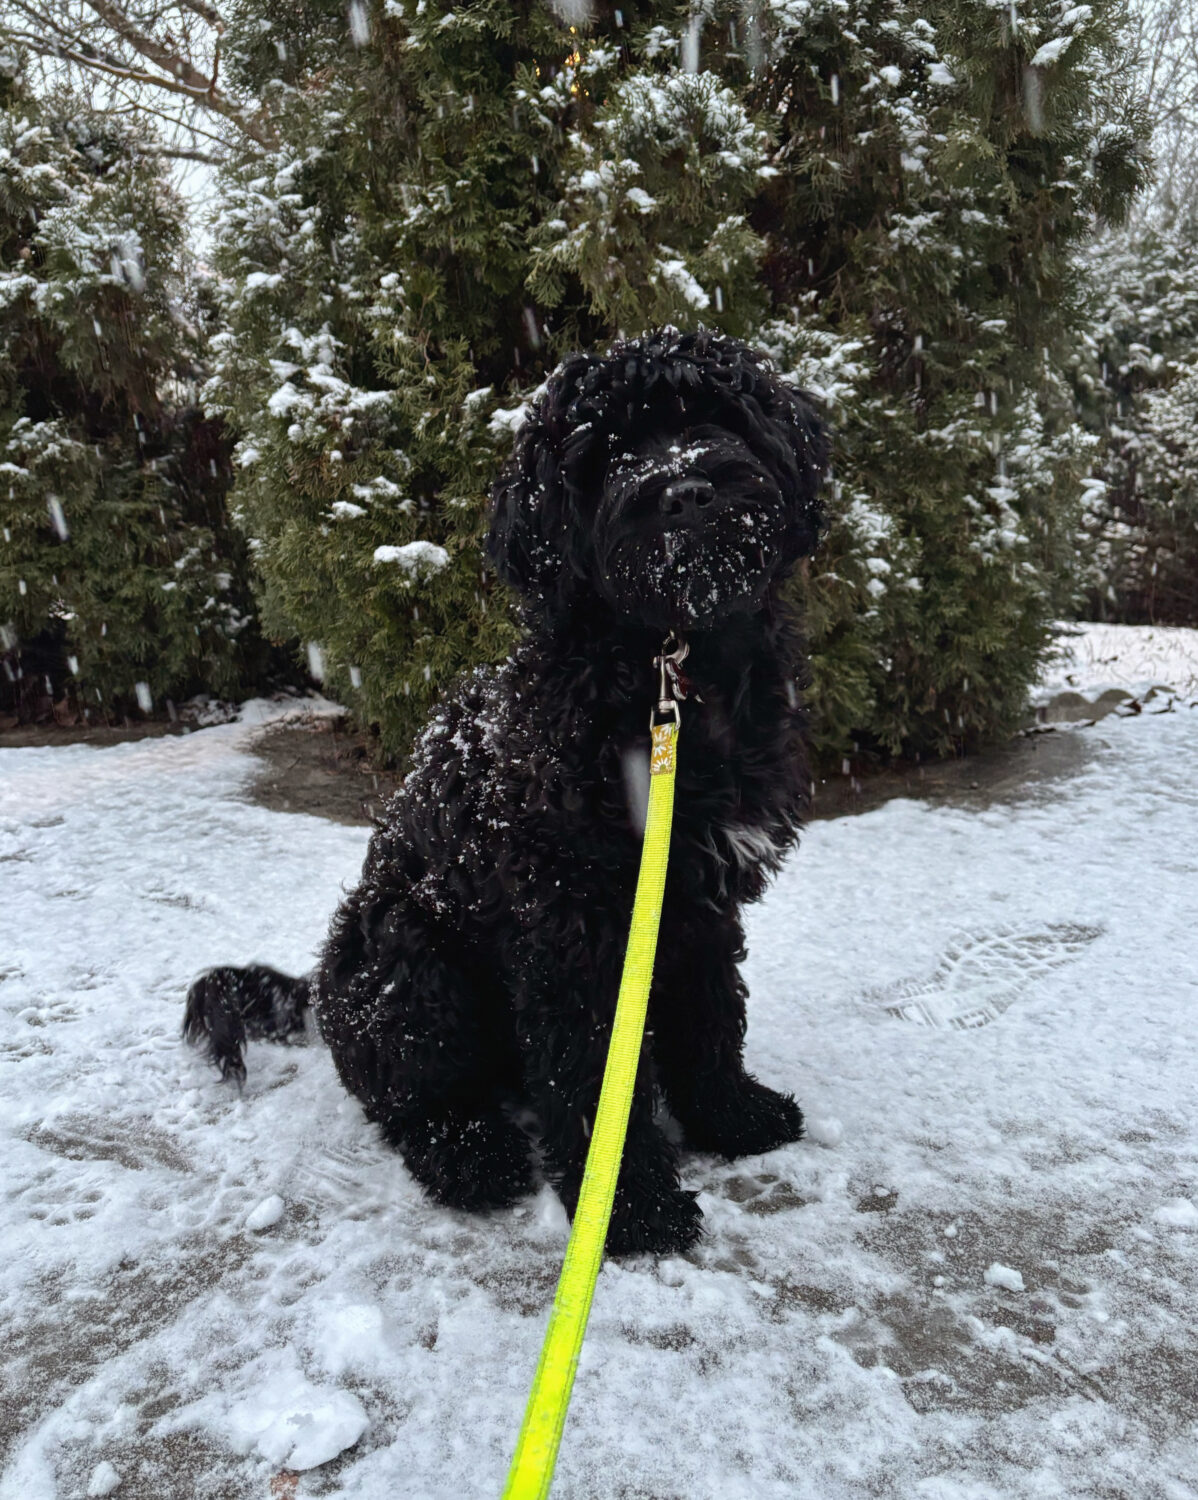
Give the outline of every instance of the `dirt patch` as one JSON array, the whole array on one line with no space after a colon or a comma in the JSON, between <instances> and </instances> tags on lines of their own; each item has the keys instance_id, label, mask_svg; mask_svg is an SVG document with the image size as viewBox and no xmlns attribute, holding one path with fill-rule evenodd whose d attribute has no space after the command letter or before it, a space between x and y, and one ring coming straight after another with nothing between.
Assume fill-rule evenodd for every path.
<instances>
[{"instance_id":1,"label":"dirt patch","mask_svg":"<svg viewBox=\"0 0 1198 1500\"><path fill-rule=\"evenodd\" d=\"M81 714L57 704L53 715L22 724L11 714L0 714L0 748L35 748L83 743L99 747L194 732L198 729L231 722L238 717L238 706L230 701L200 695L177 705L167 699L167 713L131 720L127 715L111 716L99 708L86 710Z\"/></svg>"},{"instance_id":2,"label":"dirt patch","mask_svg":"<svg viewBox=\"0 0 1198 1500\"><path fill-rule=\"evenodd\" d=\"M1097 744L1082 731L1044 728L1019 735L1010 742L968 758L880 770L863 777L830 777L817 784L812 819L826 819L869 810L895 797L921 798L937 804L980 809L1041 794L1048 786L1076 775L1089 761ZM263 768L247 795L252 802L279 811L307 813L351 825L368 825L379 817L401 778L372 764L367 736L350 731L340 721L314 718L267 728L252 747Z\"/></svg>"},{"instance_id":3,"label":"dirt patch","mask_svg":"<svg viewBox=\"0 0 1198 1500\"><path fill-rule=\"evenodd\" d=\"M179 720L125 721L121 723L87 723L67 725L51 722L17 725L10 718L0 722L0 748L27 748L84 743L102 747L133 741L191 732L195 726Z\"/></svg>"},{"instance_id":4,"label":"dirt patch","mask_svg":"<svg viewBox=\"0 0 1198 1500\"><path fill-rule=\"evenodd\" d=\"M265 729L251 747L262 767L248 794L250 801L276 811L306 813L350 825L369 825L380 817L387 801L400 782L398 777L371 764L368 739L363 733L349 731L342 721L325 717L290 721Z\"/></svg>"},{"instance_id":5,"label":"dirt patch","mask_svg":"<svg viewBox=\"0 0 1198 1500\"><path fill-rule=\"evenodd\" d=\"M1045 794L1053 784L1075 777L1088 763L1101 742L1081 728L1063 728L1048 725L1032 727L1006 742L968 757L887 768L861 776L829 777L817 783L811 820L827 819L870 810L896 797L916 798L939 805L983 810L991 806L1032 799Z\"/></svg>"}]
</instances>

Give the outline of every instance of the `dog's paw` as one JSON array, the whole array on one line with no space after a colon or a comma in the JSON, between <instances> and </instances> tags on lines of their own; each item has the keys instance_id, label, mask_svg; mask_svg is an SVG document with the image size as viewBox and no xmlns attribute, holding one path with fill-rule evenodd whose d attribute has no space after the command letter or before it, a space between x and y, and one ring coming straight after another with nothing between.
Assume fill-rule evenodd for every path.
<instances>
[{"instance_id":1,"label":"dog's paw","mask_svg":"<svg viewBox=\"0 0 1198 1500\"><path fill-rule=\"evenodd\" d=\"M400 1148L409 1171L436 1200L448 1206L468 1210L505 1207L533 1189L529 1142L522 1132L497 1110L471 1115L462 1110L447 1108L416 1118L410 1117L384 1131Z\"/></svg>"},{"instance_id":2,"label":"dog's paw","mask_svg":"<svg viewBox=\"0 0 1198 1500\"><path fill-rule=\"evenodd\" d=\"M626 1194L618 1190L606 1242L606 1254L613 1256L643 1253L665 1255L681 1253L689 1248L699 1239L702 1232L702 1213L697 1204L695 1193L676 1189L664 1195Z\"/></svg>"},{"instance_id":3,"label":"dog's paw","mask_svg":"<svg viewBox=\"0 0 1198 1500\"><path fill-rule=\"evenodd\" d=\"M697 1149L710 1151L732 1158L766 1153L803 1136L803 1115L793 1096L775 1091L746 1075L726 1089L713 1090L687 1110L681 1121L688 1143Z\"/></svg>"}]
</instances>

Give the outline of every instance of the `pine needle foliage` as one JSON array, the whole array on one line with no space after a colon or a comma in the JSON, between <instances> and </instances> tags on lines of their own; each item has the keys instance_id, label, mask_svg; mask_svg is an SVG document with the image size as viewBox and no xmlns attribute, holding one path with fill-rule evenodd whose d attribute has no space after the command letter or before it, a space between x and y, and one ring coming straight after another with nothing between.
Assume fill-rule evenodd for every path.
<instances>
[{"instance_id":1,"label":"pine needle foliage","mask_svg":"<svg viewBox=\"0 0 1198 1500\"><path fill-rule=\"evenodd\" d=\"M66 95L37 103L23 86L18 57L5 51L0 68L0 704L22 717L43 715L55 700L71 715L143 712L198 691L245 695L266 663L267 651L256 629L245 541L230 525L223 500L232 478L231 444L218 423L201 414L194 393L202 341L201 306L188 307L176 274L182 252L183 212L137 130L89 112Z\"/></svg>"},{"instance_id":2,"label":"pine needle foliage","mask_svg":"<svg viewBox=\"0 0 1198 1500\"><path fill-rule=\"evenodd\" d=\"M1052 620L1073 601L1079 503L1095 440L1079 423L1064 370L1083 315L1076 250L1101 220L1117 220L1146 175L1143 123L1123 79L1119 6L943 0L918 8L901 0L754 0L552 6L541 0L353 0L241 0L226 38L226 68L273 112L282 146L246 155L226 174L217 243L225 333L205 400L240 433L235 507L255 546L269 628L301 637L330 684L397 756L456 670L507 651L513 632L509 605L479 562L486 491L530 395L563 352L663 323L716 326L766 345L784 371L821 394L837 430L831 525L825 547L796 585L810 621L817 739L828 757L959 752L1012 727L1049 646Z\"/></svg>"},{"instance_id":3,"label":"pine needle foliage","mask_svg":"<svg viewBox=\"0 0 1198 1500\"><path fill-rule=\"evenodd\" d=\"M1088 486L1084 535L1087 563L1085 608L1089 617L1132 623L1198 625L1198 348L1198 221L1185 214L1145 223L1105 236L1087 255L1093 302L1092 324L1079 352L1073 375L1084 415L1099 441L1092 483Z\"/></svg>"}]
</instances>

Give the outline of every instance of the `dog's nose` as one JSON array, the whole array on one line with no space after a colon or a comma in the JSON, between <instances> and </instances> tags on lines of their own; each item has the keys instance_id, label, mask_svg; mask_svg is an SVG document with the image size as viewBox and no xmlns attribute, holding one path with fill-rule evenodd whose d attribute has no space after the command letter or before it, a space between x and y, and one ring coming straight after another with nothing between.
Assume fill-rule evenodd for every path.
<instances>
[{"instance_id":1,"label":"dog's nose","mask_svg":"<svg viewBox=\"0 0 1198 1500\"><path fill-rule=\"evenodd\" d=\"M690 475L672 481L662 493L659 508L662 515L677 519L699 519L703 510L715 499L715 489L711 482L701 475Z\"/></svg>"}]
</instances>

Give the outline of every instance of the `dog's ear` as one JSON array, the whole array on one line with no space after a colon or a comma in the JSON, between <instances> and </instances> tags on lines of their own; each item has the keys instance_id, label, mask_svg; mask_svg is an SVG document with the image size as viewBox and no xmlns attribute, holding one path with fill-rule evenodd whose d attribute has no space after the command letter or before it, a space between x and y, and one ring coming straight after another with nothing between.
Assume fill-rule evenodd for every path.
<instances>
[{"instance_id":1,"label":"dog's ear","mask_svg":"<svg viewBox=\"0 0 1198 1500\"><path fill-rule=\"evenodd\" d=\"M559 485L555 448L543 423L535 413L527 417L518 434L515 449L493 488L489 531L485 550L500 579L526 599L541 591L550 562L542 534L543 517L538 513L551 497L547 491Z\"/></svg>"},{"instance_id":2,"label":"dog's ear","mask_svg":"<svg viewBox=\"0 0 1198 1500\"><path fill-rule=\"evenodd\" d=\"M718 419L737 432L772 470L788 503L789 519L786 553L790 563L815 551L826 521L820 494L830 454L829 434L809 394L782 380L767 357L741 341L705 330L681 337L678 347L697 358L700 375L718 403Z\"/></svg>"},{"instance_id":3,"label":"dog's ear","mask_svg":"<svg viewBox=\"0 0 1198 1500\"><path fill-rule=\"evenodd\" d=\"M565 361L552 376L519 429L512 454L493 488L486 552L499 577L526 600L544 599L562 580L562 575L576 570L567 554L570 529L567 512L574 497L567 491L582 433L577 405L587 374L602 362L592 356L577 355Z\"/></svg>"}]
</instances>

